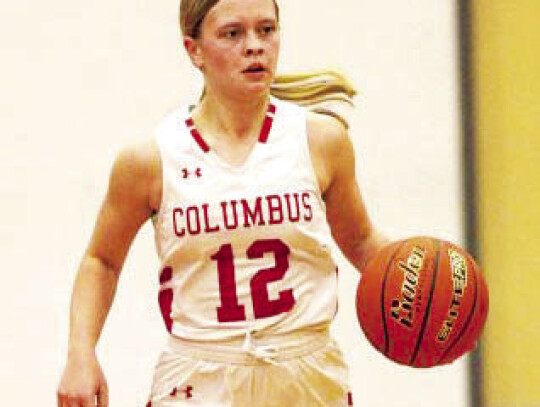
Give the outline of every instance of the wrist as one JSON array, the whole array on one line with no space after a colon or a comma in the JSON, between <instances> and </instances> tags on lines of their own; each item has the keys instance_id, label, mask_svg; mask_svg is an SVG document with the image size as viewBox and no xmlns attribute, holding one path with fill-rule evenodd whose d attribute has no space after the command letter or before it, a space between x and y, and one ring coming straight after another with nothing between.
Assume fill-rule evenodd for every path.
<instances>
[{"instance_id":1,"label":"wrist","mask_svg":"<svg viewBox=\"0 0 540 407\"><path fill-rule=\"evenodd\" d=\"M79 342L75 343L70 343L68 346L68 357L92 356L95 356L95 345L90 343Z\"/></svg>"}]
</instances>

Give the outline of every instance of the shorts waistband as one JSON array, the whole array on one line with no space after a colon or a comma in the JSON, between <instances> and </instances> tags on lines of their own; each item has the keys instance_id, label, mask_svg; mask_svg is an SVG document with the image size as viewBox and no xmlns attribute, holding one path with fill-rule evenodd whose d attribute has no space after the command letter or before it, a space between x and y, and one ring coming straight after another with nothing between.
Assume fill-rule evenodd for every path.
<instances>
[{"instance_id":1,"label":"shorts waistband","mask_svg":"<svg viewBox=\"0 0 540 407\"><path fill-rule=\"evenodd\" d=\"M276 338L263 344L256 341L250 332L246 332L245 339L228 342L219 342L213 343L187 340L170 335L167 342L167 349L172 352L188 356L196 359L217 362L240 364L248 364L267 363L274 364L279 362L304 356L324 347L331 339L328 331L321 332L283 337L283 339Z\"/></svg>"}]
</instances>

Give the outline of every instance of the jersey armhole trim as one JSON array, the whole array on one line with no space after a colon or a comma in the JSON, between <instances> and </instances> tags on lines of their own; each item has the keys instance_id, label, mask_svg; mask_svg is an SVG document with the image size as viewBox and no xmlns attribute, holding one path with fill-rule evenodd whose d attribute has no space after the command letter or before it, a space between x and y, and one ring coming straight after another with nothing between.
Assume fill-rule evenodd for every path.
<instances>
[{"instance_id":1,"label":"jersey armhole trim","mask_svg":"<svg viewBox=\"0 0 540 407\"><path fill-rule=\"evenodd\" d=\"M164 152L164 147L163 147L160 133L158 131L154 131L154 135L153 136L157 146L158 152L160 157L161 185L161 195L160 199L159 206L155 212L153 213L151 218L154 228L156 234L159 234L161 230L161 226L163 222L163 207L166 197L167 193L166 189L165 170L165 162L166 158Z\"/></svg>"},{"instance_id":2,"label":"jersey armhole trim","mask_svg":"<svg viewBox=\"0 0 540 407\"><path fill-rule=\"evenodd\" d=\"M309 168L310 175L316 189L319 198L320 198L323 203L324 201L323 193L320 186L311 152L309 136L308 129L308 121L309 117L308 112L305 108L304 113L302 124L302 132L303 136L302 145L305 158L307 161Z\"/></svg>"}]
</instances>

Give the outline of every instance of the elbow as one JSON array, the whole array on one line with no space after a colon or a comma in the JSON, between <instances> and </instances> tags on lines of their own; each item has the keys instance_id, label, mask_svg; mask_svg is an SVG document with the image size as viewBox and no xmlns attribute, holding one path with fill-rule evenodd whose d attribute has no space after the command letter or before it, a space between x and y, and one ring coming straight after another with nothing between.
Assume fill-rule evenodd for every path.
<instances>
[{"instance_id":1,"label":"elbow","mask_svg":"<svg viewBox=\"0 0 540 407\"><path fill-rule=\"evenodd\" d=\"M122 267L122 264L118 264L104 256L99 255L94 253L86 253L82 261L81 265L80 270L86 270L92 273L98 274L107 277L107 279L112 279L117 280L119 279Z\"/></svg>"}]
</instances>

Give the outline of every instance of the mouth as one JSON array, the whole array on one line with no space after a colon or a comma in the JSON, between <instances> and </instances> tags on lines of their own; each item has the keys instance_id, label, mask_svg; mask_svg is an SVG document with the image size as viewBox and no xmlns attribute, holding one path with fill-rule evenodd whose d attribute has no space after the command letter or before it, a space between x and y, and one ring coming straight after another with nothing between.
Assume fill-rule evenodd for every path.
<instances>
[{"instance_id":1,"label":"mouth","mask_svg":"<svg viewBox=\"0 0 540 407\"><path fill-rule=\"evenodd\" d=\"M259 73L266 72L266 69L263 64L259 63L254 63L250 65L247 68L241 72L245 73Z\"/></svg>"}]
</instances>

